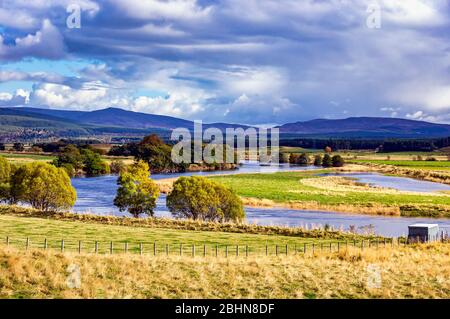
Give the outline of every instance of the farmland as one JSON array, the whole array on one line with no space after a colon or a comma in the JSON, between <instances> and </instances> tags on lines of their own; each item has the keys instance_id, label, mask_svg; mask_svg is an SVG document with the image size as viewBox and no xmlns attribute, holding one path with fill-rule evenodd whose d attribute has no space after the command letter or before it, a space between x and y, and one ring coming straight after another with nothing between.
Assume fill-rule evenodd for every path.
<instances>
[{"instance_id":1,"label":"farmland","mask_svg":"<svg viewBox=\"0 0 450 319\"><path fill-rule=\"evenodd\" d=\"M320 298L448 298L450 294L450 265L449 261L450 247L444 243L415 246L360 250L351 248L332 253L322 252L265 258L249 257L231 257L227 258L179 256L141 256L126 254L106 255L63 253L39 250L20 251L0 244L0 298L305 298L309 299ZM67 284L72 269L79 268L79 285L74 287Z\"/></svg>"}]
</instances>

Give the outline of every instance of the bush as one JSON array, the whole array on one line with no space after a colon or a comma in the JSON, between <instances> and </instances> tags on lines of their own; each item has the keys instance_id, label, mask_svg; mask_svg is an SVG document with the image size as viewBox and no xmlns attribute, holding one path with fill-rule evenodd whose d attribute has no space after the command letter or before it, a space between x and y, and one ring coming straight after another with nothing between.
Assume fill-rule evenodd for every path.
<instances>
[{"instance_id":1,"label":"bush","mask_svg":"<svg viewBox=\"0 0 450 319\"><path fill-rule=\"evenodd\" d=\"M155 182L149 178L150 173L148 164L142 161L140 161L130 166L126 172L122 172L119 177L117 183L119 186L116 197L114 200L114 205L118 207L120 211L127 211L134 217L138 217L142 214L153 216L154 212L153 211L156 206L156 201L159 196L159 189Z\"/></svg>"},{"instance_id":2,"label":"bush","mask_svg":"<svg viewBox=\"0 0 450 319\"><path fill-rule=\"evenodd\" d=\"M428 157L427 156L426 161L436 161L438 160L434 157Z\"/></svg>"},{"instance_id":3,"label":"bush","mask_svg":"<svg viewBox=\"0 0 450 319\"><path fill-rule=\"evenodd\" d=\"M220 184L202 177L196 176L190 177L180 177L173 185L173 189L167 197L167 206L174 216L178 218L187 218L196 220L217 221L221 222L228 221L240 221L245 218L245 214L242 202L238 196L231 190Z\"/></svg>"},{"instance_id":4,"label":"bush","mask_svg":"<svg viewBox=\"0 0 450 319\"><path fill-rule=\"evenodd\" d=\"M329 154L325 154L323 157L322 162L322 166L325 167L331 167L333 164L331 156Z\"/></svg>"},{"instance_id":5,"label":"bush","mask_svg":"<svg viewBox=\"0 0 450 319\"><path fill-rule=\"evenodd\" d=\"M344 166L345 162L343 158L339 155L334 155L332 158L332 163L333 167L340 167Z\"/></svg>"},{"instance_id":6,"label":"bush","mask_svg":"<svg viewBox=\"0 0 450 319\"><path fill-rule=\"evenodd\" d=\"M9 163L5 158L1 157L0 158L0 202L5 201L9 199L10 180L11 172L11 167Z\"/></svg>"},{"instance_id":7,"label":"bush","mask_svg":"<svg viewBox=\"0 0 450 319\"><path fill-rule=\"evenodd\" d=\"M126 166L124 162L120 160L113 160L110 164L110 172L113 174L119 174L125 171L126 170Z\"/></svg>"},{"instance_id":8,"label":"bush","mask_svg":"<svg viewBox=\"0 0 450 319\"><path fill-rule=\"evenodd\" d=\"M10 201L14 203L21 202L29 203L32 207L45 212L71 208L75 204L76 198L76 192L72 185L69 177L65 170L46 163L38 162L34 162L25 165L19 166L11 177L10 186Z\"/></svg>"},{"instance_id":9,"label":"bush","mask_svg":"<svg viewBox=\"0 0 450 319\"><path fill-rule=\"evenodd\" d=\"M322 156L319 154L318 154L314 156L314 163L313 161L314 166L321 166L322 164Z\"/></svg>"}]
</instances>

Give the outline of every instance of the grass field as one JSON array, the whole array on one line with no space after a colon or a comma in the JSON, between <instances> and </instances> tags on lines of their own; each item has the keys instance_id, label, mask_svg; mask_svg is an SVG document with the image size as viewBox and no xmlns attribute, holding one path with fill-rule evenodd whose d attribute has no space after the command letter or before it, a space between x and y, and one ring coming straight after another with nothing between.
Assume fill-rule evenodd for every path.
<instances>
[{"instance_id":1,"label":"grass field","mask_svg":"<svg viewBox=\"0 0 450 319\"><path fill-rule=\"evenodd\" d=\"M361 159L359 160L350 160L350 162L360 164L369 163L373 164L386 165L390 165L415 169L420 169L441 171L450 171L450 161L422 161L400 160L380 160L382 159L374 160L367 160Z\"/></svg>"},{"instance_id":2,"label":"grass field","mask_svg":"<svg viewBox=\"0 0 450 319\"><path fill-rule=\"evenodd\" d=\"M1 156L12 162L19 163L24 163L38 161L51 162L54 158L55 160L55 156L49 155L26 154L10 153L2 152L0 155Z\"/></svg>"},{"instance_id":3,"label":"grass field","mask_svg":"<svg viewBox=\"0 0 450 319\"><path fill-rule=\"evenodd\" d=\"M29 237L30 248L44 248L44 239L47 239L48 247L57 249L61 248L61 239L65 241L66 250L77 251L79 242L81 240L85 251L94 251L95 241L99 241L99 252L109 252L111 240L115 246L115 251L124 251L125 242L129 242L129 251L138 252L140 242L146 251L153 251L153 243L157 241L157 250L164 253L167 245L171 252L179 252L180 243L184 244L184 250L190 254L193 245L197 245L198 249L203 249L203 245L207 245L208 251L211 255L217 244L223 255L225 246L229 246L230 253L234 253L238 244L243 251L247 245L251 253L262 252L268 244L273 254L276 245L284 248L286 244L292 249L296 246L300 247L304 244L335 243L342 242L346 239L374 238L372 237L362 237L351 234L344 236L336 236L336 232L330 232L328 237L323 231L321 236L314 231L310 231L312 235L303 237L295 236L271 235L217 231L188 230L153 227L146 227L102 224L94 221L88 222L61 220L56 220L45 218L25 217L1 214L0 219L0 235L1 241L6 242L6 237L9 237L10 245L21 248L26 248L26 238Z\"/></svg>"},{"instance_id":4,"label":"grass field","mask_svg":"<svg viewBox=\"0 0 450 319\"><path fill-rule=\"evenodd\" d=\"M351 248L334 253L318 252L293 256L236 258L192 257L141 256L126 254L119 254L110 256L89 254L60 253L40 250L20 251L0 245L0 298L225 298L435 298L450 298L450 246L446 244L430 244L418 246L360 250Z\"/></svg>"},{"instance_id":5,"label":"grass field","mask_svg":"<svg viewBox=\"0 0 450 319\"><path fill-rule=\"evenodd\" d=\"M361 191L356 191L357 187L346 187L346 185L328 184L329 180L324 177L317 176L318 172L283 172L271 174L245 174L211 177L211 178L228 186L235 190L239 196L246 198L264 199L279 203L296 203L301 208L307 209L316 207L328 210L339 206L340 212L347 207L351 213L351 208L359 207L360 212L387 213L392 210L392 215L400 214L405 216L414 215L450 217L450 197L444 194L436 196L396 192L391 192L361 187ZM323 184L323 187L310 186Z\"/></svg>"}]
</instances>

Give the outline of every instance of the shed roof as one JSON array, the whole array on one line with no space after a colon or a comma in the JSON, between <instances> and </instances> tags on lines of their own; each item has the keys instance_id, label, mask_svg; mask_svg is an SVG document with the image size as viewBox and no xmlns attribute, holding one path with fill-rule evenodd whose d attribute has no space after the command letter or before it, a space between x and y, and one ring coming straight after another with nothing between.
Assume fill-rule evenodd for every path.
<instances>
[{"instance_id":1,"label":"shed roof","mask_svg":"<svg viewBox=\"0 0 450 319\"><path fill-rule=\"evenodd\" d=\"M437 224L428 224L422 223L419 223L411 225L407 226L411 228L413 227L422 228L432 228L439 227L439 225Z\"/></svg>"}]
</instances>

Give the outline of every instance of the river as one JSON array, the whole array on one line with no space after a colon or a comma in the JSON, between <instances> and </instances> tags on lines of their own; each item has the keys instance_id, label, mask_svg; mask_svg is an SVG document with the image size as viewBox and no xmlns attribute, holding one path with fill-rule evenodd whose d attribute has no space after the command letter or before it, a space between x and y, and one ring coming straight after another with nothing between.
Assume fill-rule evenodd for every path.
<instances>
[{"instance_id":1,"label":"river","mask_svg":"<svg viewBox=\"0 0 450 319\"><path fill-rule=\"evenodd\" d=\"M254 208L246 207L247 222L263 225L296 226L318 227L328 225L338 229L347 230L351 227L356 229L361 233L373 231L378 234L393 237L407 234L407 226L414 223L435 223L443 227L450 226L450 219L415 218L399 217L387 217L368 215L350 214L329 212L307 211L294 210L281 208ZM102 215L129 216L126 212L120 212L113 204L117 188L116 181L118 176L105 176L86 178L75 178L71 181L77 192L78 198L73 209L74 212ZM411 191L411 186L416 191L424 191L449 190L450 186L437 183L433 183L400 177L393 177L372 173L353 173L344 175L356 178L365 183ZM254 173L267 173L281 171L304 170L313 170L318 168L312 166L306 167L299 167L284 165L278 167L260 166L256 163L245 163L238 170L230 171L194 172L171 174L153 174L152 179L160 179L172 177L198 175ZM157 206L155 210L155 215L161 217L167 217L171 216L165 205L165 195L161 195L157 202ZM388 180L390 187L383 183L387 176L396 180Z\"/></svg>"}]
</instances>

